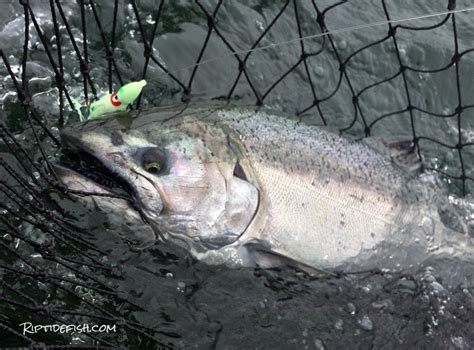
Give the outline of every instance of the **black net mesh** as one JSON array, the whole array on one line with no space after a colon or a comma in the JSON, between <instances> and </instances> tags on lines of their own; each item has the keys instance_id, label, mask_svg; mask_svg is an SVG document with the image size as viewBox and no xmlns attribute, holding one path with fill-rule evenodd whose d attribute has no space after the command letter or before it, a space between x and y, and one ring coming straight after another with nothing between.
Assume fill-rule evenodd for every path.
<instances>
[{"instance_id":1,"label":"black net mesh","mask_svg":"<svg viewBox=\"0 0 474 350\"><path fill-rule=\"evenodd\" d=\"M296 115L308 124L327 125L359 137L384 134L401 134L412 139L426 170L432 169L443 175L451 191L465 196L473 189L474 121L472 15L469 9L470 1L441 0L415 3L395 0L333 1L182 1L37 1L1 2L6 14L0 16L0 23L6 24L0 36L2 63L0 67L3 99L1 112L0 203L1 345L96 345L102 348L121 346L147 348L185 346L200 338L206 346L216 345L224 326L197 306L195 319L186 324L208 323L191 335L177 328L171 315L179 313L174 291L160 290L161 297L168 300L155 310L152 321L146 315L146 305L134 301L141 292L136 295L118 282L137 273L116 262L109 252L90 242L91 235L79 222L88 216L86 210L81 213L49 169L49 162L59 150L59 129L69 121L78 119L74 101L89 101L132 80L146 79L148 84L134 108L210 99L237 100L242 103L262 105ZM39 324L73 324L84 323L117 325L117 332L69 334L51 333L23 334L18 325L24 322ZM398 290L408 290L419 311L431 314L433 306L422 297L430 292L426 286L414 284L407 289L408 277L373 274L371 278L383 278L384 295L404 297ZM161 252L151 258L156 267L151 273L164 284L190 262L178 262L172 251ZM192 283L183 283L182 300L207 303L209 298L199 294ZM198 266L182 278L208 281ZM285 297L309 291L294 291L291 283L285 287ZM354 296L348 294L334 297L335 302L346 303ZM401 333L412 321L405 321L396 325ZM278 280L269 280L271 289L279 291ZM434 322L423 320L422 325L431 331ZM265 271L248 272L265 280ZM323 305L312 305L328 317ZM106 218L93 218L102 224Z\"/></svg>"}]
</instances>

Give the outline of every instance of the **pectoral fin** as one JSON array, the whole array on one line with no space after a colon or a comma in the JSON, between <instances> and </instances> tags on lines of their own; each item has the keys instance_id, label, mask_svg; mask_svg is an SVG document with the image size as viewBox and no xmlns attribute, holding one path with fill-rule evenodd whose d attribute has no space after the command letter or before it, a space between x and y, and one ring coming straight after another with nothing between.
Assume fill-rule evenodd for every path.
<instances>
[{"instance_id":1,"label":"pectoral fin","mask_svg":"<svg viewBox=\"0 0 474 350\"><path fill-rule=\"evenodd\" d=\"M264 268L287 266L303 271L312 277L321 278L332 276L337 276L334 273L313 267L304 263L295 260L279 252L270 249L263 244L257 241L253 241L245 244L245 247L248 253L252 258L255 265Z\"/></svg>"}]
</instances>

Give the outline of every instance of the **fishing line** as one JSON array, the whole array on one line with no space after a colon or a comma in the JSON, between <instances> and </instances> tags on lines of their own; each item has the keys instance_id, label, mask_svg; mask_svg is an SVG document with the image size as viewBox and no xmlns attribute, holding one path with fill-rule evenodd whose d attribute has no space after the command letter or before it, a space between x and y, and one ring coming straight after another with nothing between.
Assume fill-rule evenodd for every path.
<instances>
[{"instance_id":1,"label":"fishing line","mask_svg":"<svg viewBox=\"0 0 474 350\"><path fill-rule=\"evenodd\" d=\"M405 18L379 21L370 23L351 26L315 34L280 42L270 44L256 48L238 51L232 53L219 56L206 60L202 61L198 64L194 64L166 72L161 73L157 76L167 75L170 73L174 73L190 69L199 66L214 62L224 58L232 57L237 55L246 54L258 51L261 51L277 47L311 39L319 38L334 34L339 34L383 25L406 22L420 19L424 19L453 14L458 13L473 11L474 7L471 7L462 9L453 10L418 16Z\"/></svg>"}]
</instances>

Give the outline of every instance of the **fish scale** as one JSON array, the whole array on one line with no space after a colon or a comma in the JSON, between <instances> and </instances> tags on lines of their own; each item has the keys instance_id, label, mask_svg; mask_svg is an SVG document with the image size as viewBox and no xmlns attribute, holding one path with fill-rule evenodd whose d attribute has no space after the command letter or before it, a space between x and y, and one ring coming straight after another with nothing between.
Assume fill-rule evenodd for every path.
<instances>
[{"instance_id":1,"label":"fish scale","mask_svg":"<svg viewBox=\"0 0 474 350\"><path fill-rule=\"evenodd\" d=\"M269 214L264 230L255 235L266 242L271 242L271 249L310 265L325 268L340 266L355 259L363 250L373 249L381 242L391 241L390 235L404 222L408 206L400 199L402 183L407 177L389 161L368 147L337 136L322 129L313 128L263 112L235 111L220 111L219 116L223 122L243 136L246 154L259 181L260 189L267 197ZM252 137L255 125L259 126L258 138ZM251 113L252 118L244 118Z\"/></svg>"},{"instance_id":2,"label":"fish scale","mask_svg":"<svg viewBox=\"0 0 474 350\"><path fill-rule=\"evenodd\" d=\"M98 168L126 183L124 190L133 190L135 203L157 234L142 234L142 248L157 238L171 241L187 249L197 258L211 264L226 264L232 266L277 266L281 264L303 265L318 269L339 269L350 271L371 268L405 268L418 265L433 253L464 251L468 237L445 227L438 212L440 205L449 208L449 201L443 190L406 170L415 168L409 161L406 168L391 161L389 149L374 150L366 144L342 137L325 128L310 126L261 108L200 104L186 106L168 107L139 112L135 116L111 117L105 121L91 121L70 127L61 133L64 141L103 164ZM83 189L90 187L95 189L102 184L62 168L61 173L67 185ZM146 159L164 163L159 165L164 172L151 175L144 166ZM116 211L115 199L102 196L94 199ZM393 142L394 146L409 146L409 142ZM166 154L166 158L153 158L153 153ZM105 183L105 191L112 191L110 183ZM118 134L121 142L114 142Z\"/></svg>"},{"instance_id":3,"label":"fish scale","mask_svg":"<svg viewBox=\"0 0 474 350\"><path fill-rule=\"evenodd\" d=\"M350 177L362 184L377 186L379 190L390 192L398 192L402 182L407 181L407 176L387 159L377 152L363 144L354 142L336 135L319 127L310 127L274 114L269 114L265 111L257 112L250 110L225 110L218 113L223 123L227 124L238 133L245 137L245 144L249 155L256 154L263 162L271 162L274 158L278 159L273 166L295 171L298 166L303 173L313 172L317 175L334 177L335 172L342 177L342 182ZM257 124L259 127L258 134L254 129Z\"/></svg>"},{"instance_id":4,"label":"fish scale","mask_svg":"<svg viewBox=\"0 0 474 350\"><path fill-rule=\"evenodd\" d=\"M378 193L332 180L324 184L318 183L313 185L310 177L278 171L274 168L256 165L254 170L261 181L261 190L265 192L270 202L268 223L263 239L268 242L272 242L273 249L311 265L326 268L341 265L349 259L356 257L362 249L371 249L390 234L392 227L397 224L401 209L395 204L391 198L381 197ZM364 197L362 201L357 197Z\"/></svg>"}]
</instances>

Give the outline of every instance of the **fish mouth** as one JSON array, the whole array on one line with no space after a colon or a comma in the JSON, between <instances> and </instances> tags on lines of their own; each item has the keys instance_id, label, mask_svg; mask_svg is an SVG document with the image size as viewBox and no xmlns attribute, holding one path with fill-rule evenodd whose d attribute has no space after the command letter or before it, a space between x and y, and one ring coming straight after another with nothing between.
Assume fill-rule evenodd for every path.
<instances>
[{"instance_id":1,"label":"fish mouth","mask_svg":"<svg viewBox=\"0 0 474 350\"><path fill-rule=\"evenodd\" d=\"M64 189L64 193L75 198L86 199L85 203L92 202L95 209L103 210L107 213L114 212L110 217L116 234L130 244L131 248L140 251L153 245L157 239L159 232L155 231L156 227L151 225L139 196L137 188L114 168L114 164L96 154L94 149L81 142L79 138L63 133L61 156L57 161L51 163L53 171ZM139 225L146 224L146 227Z\"/></svg>"},{"instance_id":2,"label":"fish mouth","mask_svg":"<svg viewBox=\"0 0 474 350\"><path fill-rule=\"evenodd\" d=\"M110 195L114 197L119 197L133 203L137 197L136 192L132 185L106 162L102 161L99 157L95 156L94 152L84 145L79 142L74 142L63 138L63 147L61 159L52 163L53 169L58 177L68 189L83 194L91 193L92 194Z\"/></svg>"},{"instance_id":3,"label":"fish mouth","mask_svg":"<svg viewBox=\"0 0 474 350\"><path fill-rule=\"evenodd\" d=\"M109 168L97 158L85 152L72 152L69 150L64 150L63 153L68 159L66 160L62 160L52 163L55 170L61 179L66 172L73 173L67 175L76 175L107 192L124 198L125 199L132 200L135 193L134 189L122 178L115 172Z\"/></svg>"}]
</instances>

